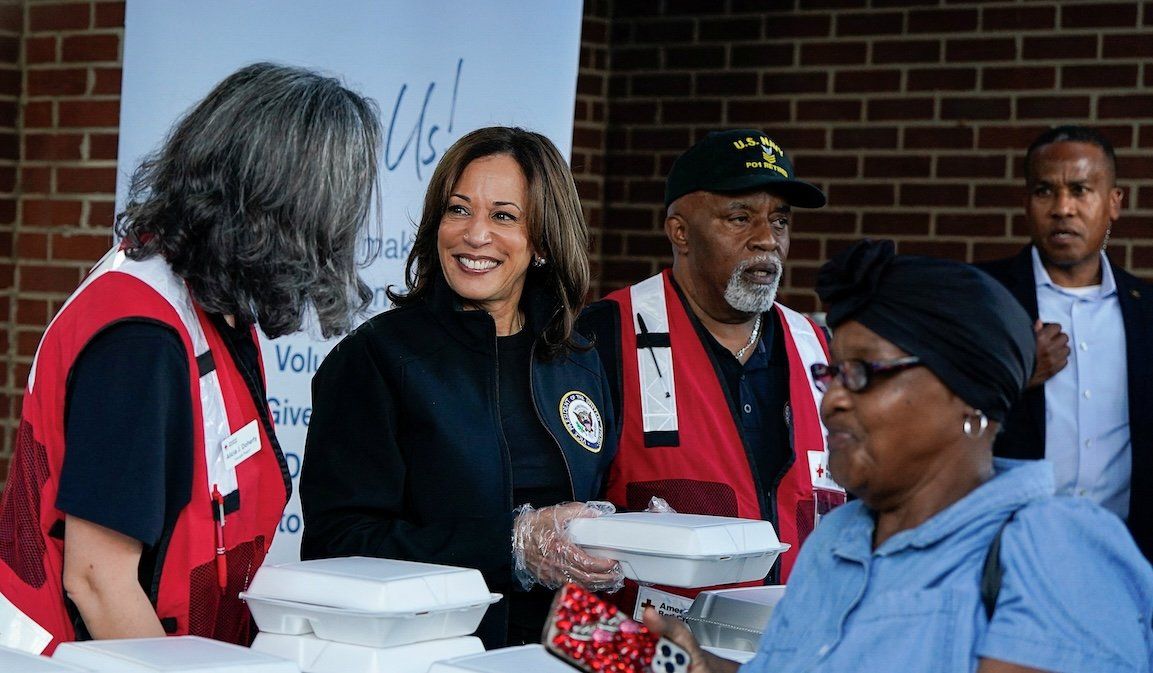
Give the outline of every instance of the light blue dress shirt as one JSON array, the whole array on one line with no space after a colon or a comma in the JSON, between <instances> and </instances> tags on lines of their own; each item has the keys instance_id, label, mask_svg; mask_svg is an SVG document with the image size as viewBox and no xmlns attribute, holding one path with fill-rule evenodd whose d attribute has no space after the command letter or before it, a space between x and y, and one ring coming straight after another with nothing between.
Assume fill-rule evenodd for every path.
<instances>
[{"instance_id":1,"label":"light blue dress shirt","mask_svg":"<svg viewBox=\"0 0 1153 673\"><path fill-rule=\"evenodd\" d=\"M784 597L773 613L755 658L741 668L742 673L848 672L919 673L975 671L982 657L1058 672L1149 672L1153 655L1153 571L1118 518L1085 499L1053 497L1052 468L1048 462L995 459L996 476L916 528L897 533L873 551L874 515L859 501L848 502L825 517L802 548ZM1002 541L1003 582L992 621L988 621L980 600L979 582L986 553L996 532L1013 510L1017 516L1005 529Z\"/></svg>"},{"instance_id":2,"label":"light blue dress shirt","mask_svg":"<svg viewBox=\"0 0 1153 673\"><path fill-rule=\"evenodd\" d=\"M1088 288L1064 288L1054 283L1042 264L1037 249L1032 248L1033 266L1040 320L1044 322L1057 322L1069 337L1070 354L1067 366L1045 383L1045 458L1053 463L1057 494L1089 498L1124 519L1128 517L1132 461L1129 428L1127 355L1124 325L1112 269L1102 252L1102 283Z\"/></svg>"}]
</instances>

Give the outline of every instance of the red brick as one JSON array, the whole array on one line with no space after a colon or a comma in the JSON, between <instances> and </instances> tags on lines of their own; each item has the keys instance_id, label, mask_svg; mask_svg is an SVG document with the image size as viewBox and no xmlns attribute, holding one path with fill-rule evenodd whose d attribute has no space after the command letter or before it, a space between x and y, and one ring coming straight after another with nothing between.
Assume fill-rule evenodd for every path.
<instances>
[{"instance_id":1,"label":"red brick","mask_svg":"<svg viewBox=\"0 0 1153 673\"><path fill-rule=\"evenodd\" d=\"M1146 154L1144 155L1124 155L1117 158L1117 167L1118 175L1123 179L1128 176L1134 178L1147 179L1153 175L1153 156ZM1145 207L1153 206L1153 204L1145 204ZM1151 191L1146 188L1145 192Z\"/></svg>"},{"instance_id":2,"label":"red brick","mask_svg":"<svg viewBox=\"0 0 1153 673\"><path fill-rule=\"evenodd\" d=\"M696 78L696 95L722 95L728 97L758 95L759 76L755 73L751 72L731 72L705 73L697 73Z\"/></svg>"},{"instance_id":3,"label":"red brick","mask_svg":"<svg viewBox=\"0 0 1153 673\"><path fill-rule=\"evenodd\" d=\"M655 269L654 265L651 261L603 260L602 283L606 284L606 289L619 287L625 284L630 284L652 275Z\"/></svg>"},{"instance_id":4,"label":"red brick","mask_svg":"<svg viewBox=\"0 0 1153 673\"><path fill-rule=\"evenodd\" d=\"M803 265L796 262L796 257L786 265L787 288L811 288L815 286L819 266L809 265ZM795 308L796 303L789 303L789 305Z\"/></svg>"},{"instance_id":5,"label":"red brick","mask_svg":"<svg viewBox=\"0 0 1153 673\"><path fill-rule=\"evenodd\" d=\"M57 179L56 190L61 193L114 193L116 185L116 168L60 167L57 171Z\"/></svg>"},{"instance_id":6,"label":"red brick","mask_svg":"<svg viewBox=\"0 0 1153 673\"><path fill-rule=\"evenodd\" d=\"M823 127L807 127L793 126L783 127L773 130L773 135L778 144L790 151L805 149L827 149L827 129Z\"/></svg>"},{"instance_id":7,"label":"red brick","mask_svg":"<svg viewBox=\"0 0 1153 673\"><path fill-rule=\"evenodd\" d=\"M21 32L23 25L24 8L22 3L13 2L8 4L0 5L0 30L3 30L15 33ZM0 483L4 483L1 478ZM0 412L4 411L0 408Z\"/></svg>"},{"instance_id":8,"label":"red brick","mask_svg":"<svg viewBox=\"0 0 1153 673\"><path fill-rule=\"evenodd\" d=\"M941 101L941 108L940 115L942 120L970 120L1009 119L1011 112L1011 101L1007 98L946 98Z\"/></svg>"},{"instance_id":9,"label":"red brick","mask_svg":"<svg viewBox=\"0 0 1153 673\"><path fill-rule=\"evenodd\" d=\"M904 129L903 148L908 149L968 149L973 147L974 129L950 125L942 127L908 127Z\"/></svg>"},{"instance_id":10,"label":"red brick","mask_svg":"<svg viewBox=\"0 0 1153 673\"><path fill-rule=\"evenodd\" d=\"M976 9L949 9L945 10L911 10L908 14L907 33L974 32L978 24L978 13Z\"/></svg>"},{"instance_id":11,"label":"red brick","mask_svg":"<svg viewBox=\"0 0 1153 673\"><path fill-rule=\"evenodd\" d=\"M1007 227L1005 215L983 214L957 214L941 213L936 216L936 228L935 233L940 236L1005 236Z\"/></svg>"},{"instance_id":12,"label":"red brick","mask_svg":"<svg viewBox=\"0 0 1153 673\"><path fill-rule=\"evenodd\" d=\"M1097 57L1098 45L1098 37L1094 35L1065 35L1061 36L1042 36L1024 37L1022 55L1025 61L1042 60L1092 59Z\"/></svg>"},{"instance_id":13,"label":"red brick","mask_svg":"<svg viewBox=\"0 0 1153 673\"><path fill-rule=\"evenodd\" d=\"M1126 59L1141 58L1147 59L1153 57L1153 32L1146 31L1142 33L1115 35L1105 35L1103 48L1104 58L1110 58Z\"/></svg>"},{"instance_id":14,"label":"red brick","mask_svg":"<svg viewBox=\"0 0 1153 673\"><path fill-rule=\"evenodd\" d=\"M90 25L91 11L89 3L58 3L54 4L33 5L29 7L29 25L32 32L46 31L87 29Z\"/></svg>"},{"instance_id":15,"label":"red brick","mask_svg":"<svg viewBox=\"0 0 1153 673\"><path fill-rule=\"evenodd\" d=\"M900 191L900 204L904 206L964 207L969 205L969 186L965 184L936 183L902 183Z\"/></svg>"},{"instance_id":16,"label":"red brick","mask_svg":"<svg viewBox=\"0 0 1153 673\"><path fill-rule=\"evenodd\" d=\"M662 149L683 151L692 144L691 135L688 129L668 126L662 126L648 129L637 128L631 131L632 142L631 147L636 150L657 150Z\"/></svg>"},{"instance_id":17,"label":"red brick","mask_svg":"<svg viewBox=\"0 0 1153 673\"><path fill-rule=\"evenodd\" d=\"M69 160L81 160L81 146L84 136L77 134L54 134L29 133L24 136L25 159L33 161Z\"/></svg>"},{"instance_id":18,"label":"red brick","mask_svg":"<svg viewBox=\"0 0 1153 673\"><path fill-rule=\"evenodd\" d=\"M666 235L660 231L651 233L633 233L625 237L625 254L631 256L665 256L671 253L671 245Z\"/></svg>"},{"instance_id":19,"label":"red brick","mask_svg":"<svg viewBox=\"0 0 1153 673\"><path fill-rule=\"evenodd\" d=\"M0 96L10 96L14 99L20 94L22 81L22 76L21 71L14 68L0 68Z\"/></svg>"},{"instance_id":20,"label":"red brick","mask_svg":"<svg viewBox=\"0 0 1153 673\"><path fill-rule=\"evenodd\" d=\"M111 228L114 224L115 214L115 201L100 201L90 200L88 210L87 220L84 224L90 227L107 227Z\"/></svg>"},{"instance_id":21,"label":"red brick","mask_svg":"<svg viewBox=\"0 0 1153 673\"><path fill-rule=\"evenodd\" d=\"M700 18L698 26L698 39L703 42L708 41L720 41L724 42L758 40L762 37L762 21L757 17L741 17L737 18Z\"/></svg>"},{"instance_id":22,"label":"red brick","mask_svg":"<svg viewBox=\"0 0 1153 673\"><path fill-rule=\"evenodd\" d=\"M86 93L88 74L86 69L52 69L50 70L28 70L27 75L28 87L27 91L29 96L37 97L46 96L79 95Z\"/></svg>"},{"instance_id":23,"label":"red brick","mask_svg":"<svg viewBox=\"0 0 1153 673\"><path fill-rule=\"evenodd\" d=\"M725 49L720 46L694 46L670 46L664 50L665 58L665 67L671 69L687 68L696 70L709 69L719 69L724 67L726 56ZM734 64L738 67L744 67L751 64L743 64L734 59Z\"/></svg>"},{"instance_id":24,"label":"red brick","mask_svg":"<svg viewBox=\"0 0 1153 673\"><path fill-rule=\"evenodd\" d=\"M1138 147L1153 147L1153 126L1144 125L1140 129Z\"/></svg>"},{"instance_id":25,"label":"red brick","mask_svg":"<svg viewBox=\"0 0 1153 673\"><path fill-rule=\"evenodd\" d=\"M625 46L613 50L612 61L613 69L622 71L655 69L661 67L661 50L657 47L651 46L637 47Z\"/></svg>"},{"instance_id":26,"label":"red brick","mask_svg":"<svg viewBox=\"0 0 1153 673\"><path fill-rule=\"evenodd\" d=\"M906 88L910 91L941 90L955 90L970 91L976 89L977 77L977 70L973 68L928 68L924 69L910 69L907 74Z\"/></svg>"},{"instance_id":27,"label":"red brick","mask_svg":"<svg viewBox=\"0 0 1153 673\"><path fill-rule=\"evenodd\" d=\"M692 77L686 74L650 74L646 75L636 75L632 77L632 94L639 96L687 96L691 94L692 88Z\"/></svg>"},{"instance_id":28,"label":"red brick","mask_svg":"<svg viewBox=\"0 0 1153 673\"><path fill-rule=\"evenodd\" d=\"M694 37L694 21L681 19L668 20L664 19L636 21L634 32L634 40L640 44L657 44L661 45L691 42Z\"/></svg>"},{"instance_id":29,"label":"red brick","mask_svg":"<svg viewBox=\"0 0 1153 673\"><path fill-rule=\"evenodd\" d=\"M771 39L785 39L789 40L798 38L827 37L831 35L832 17L827 14L773 14L766 17L765 34ZM756 11L763 11L765 4L764 0L751 0L757 7Z\"/></svg>"},{"instance_id":30,"label":"red brick","mask_svg":"<svg viewBox=\"0 0 1153 673\"><path fill-rule=\"evenodd\" d=\"M780 296L783 303L797 311L809 313L816 311L819 307L819 303L817 298L812 291L804 293L786 292L782 292Z\"/></svg>"},{"instance_id":31,"label":"red brick","mask_svg":"<svg viewBox=\"0 0 1153 673\"><path fill-rule=\"evenodd\" d=\"M117 61L120 57L119 51L120 41L119 36L114 34L87 34L83 35L64 36L62 46L62 52L63 60L67 62Z\"/></svg>"},{"instance_id":32,"label":"red brick","mask_svg":"<svg viewBox=\"0 0 1153 673\"><path fill-rule=\"evenodd\" d=\"M808 122L817 121L859 121L861 116L862 101L840 98L831 99L801 100L797 102L797 117Z\"/></svg>"},{"instance_id":33,"label":"red brick","mask_svg":"<svg viewBox=\"0 0 1153 673\"><path fill-rule=\"evenodd\" d=\"M60 101L59 106L59 118L61 127L119 127L119 100L108 101L102 100L84 100L82 101Z\"/></svg>"},{"instance_id":34,"label":"red brick","mask_svg":"<svg viewBox=\"0 0 1153 673\"><path fill-rule=\"evenodd\" d=\"M16 351L18 355L30 357L35 354L42 336L42 330L37 329L35 330L19 330L16 334Z\"/></svg>"},{"instance_id":35,"label":"red brick","mask_svg":"<svg viewBox=\"0 0 1153 673\"><path fill-rule=\"evenodd\" d=\"M934 100L930 98L911 98L906 97L890 99L873 99L868 101L866 117L871 121L886 120L915 120L932 119L934 115Z\"/></svg>"},{"instance_id":36,"label":"red brick","mask_svg":"<svg viewBox=\"0 0 1153 673\"><path fill-rule=\"evenodd\" d=\"M1048 127L1034 125L1028 126L1020 125L1018 126L985 126L980 129L977 147L984 149L1011 149L1023 153L1034 138Z\"/></svg>"},{"instance_id":37,"label":"red brick","mask_svg":"<svg viewBox=\"0 0 1153 673\"><path fill-rule=\"evenodd\" d=\"M723 106L720 100L691 100L665 101L661 103L661 118L667 123L714 122L721 119Z\"/></svg>"},{"instance_id":38,"label":"red brick","mask_svg":"<svg viewBox=\"0 0 1153 673\"><path fill-rule=\"evenodd\" d=\"M890 34L898 34L902 32L903 24L903 14L898 12L883 12L853 13L844 12L836 14L836 35L841 36L866 36Z\"/></svg>"},{"instance_id":39,"label":"red brick","mask_svg":"<svg viewBox=\"0 0 1153 673\"><path fill-rule=\"evenodd\" d=\"M1016 42L1014 38L979 38L975 39L963 39L947 40L945 50L945 60L950 63L980 61L1000 61L1013 60L1016 56Z\"/></svg>"},{"instance_id":40,"label":"red brick","mask_svg":"<svg viewBox=\"0 0 1153 673\"><path fill-rule=\"evenodd\" d=\"M125 2L98 2L95 6L95 26L99 28L118 28L124 26L125 8Z\"/></svg>"},{"instance_id":41,"label":"red brick","mask_svg":"<svg viewBox=\"0 0 1153 673\"><path fill-rule=\"evenodd\" d=\"M986 91L993 90L1009 90L1052 89L1056 84L1056 67L987 67L982 69L981 88Z\"/></svg>"},{"instance_id":42,"label":"red brick","mask_svg":"<svg viewBox=\"0 0 1153 673\"><path fill-rule=\"evenodd\" d=\"M978 208L991 208L995 207L1008 208L1017 208L1021 206L1024 194L1022 186L1015 184L1010 185L978 184L975 191L974 205Z\"/></svg>"},{"instance_id":43,"label":"red brick","mask_svg":"<svg viewBox=\"0 0 1153 673\"><path fill-rule=\"evenodd\" d=\"M921 237L929 234L930 217L928 213L888 212L865 212L862 217L862 233L867 236L887 235L896 236L916 235Z\"/></svg>"},{"instance_id":44,"label":"red brick","mask_svg":"<svg viewBox=\"0 0 1153 673\"><path fill-rule=\"evenodd\" d=\"M944 155L937 158L936 176L945 178L976 177L1006 177L1005 157L996 155Z\"/></svg>"},{"instance_id":45,"label":"red brick","mask_svg":"<svg viewBox=\"0 0 1153 673\"><path fill-rule=\"evenodd\" d=\"M833 129L833 140L832 147L836 149L863 148L895 149L897 146L898 132L896 128L879 126L868 126L866 127L859 127L837 128Z\"/></svg>"},{"instance_id":46,"label":"red brick","mask_svg":"<svg viewBox=\"0 0 1153 673\"><path fill-rule=\"evenodd\" d=\"M106 253L112 244L111 232L107 231L97 234L89 234L67 235L55 234L52 238L52 257L56 260L71 260L89 262L94 262Z\"/></svg>"},{"instance_id":47,"label":"red brick","mask_svg":"<svg viewBox=\"0 0 1153 673\"><path fill-rule=\"evenodd\" d=\"M841 183L833 183L828 190L829 202L839 208L847 206L892 206L895 202L895 194L894 185L887 183L876 183L872 184L862 183L845 184Z\"/></svg>"},{"instance_id":48,"label":"red brick","mask_svg":"<svg viewBox=\"0 0 1153 673\"><path fill-rule=\"evenodd\" d=\"M839 9L862 8L867 5L867 0L804 0L804 9Z\"/></svg>"},{"instance_id":49,"label":"red brick","mask_svg":"<svg viewBox=\"0 0 1153 673\"><path fill-rule=\"evenodd\" d=\"M734 68L758 67L765 66L776 67L789 66L795 63L794 46L791 42L776 43L772 42L763 42L755 45L731 45L731 63Z\"/></svg>"},{"instance_id":50,"label":"red brick","mask_svg":"<svg viewBox=\"0 0 1153 673\"><path fill-rule=\"evenodd\" d=\"M614 123L652 123L657 119L658 107L655 102L627 100L611 100L609 114Z\"/></svg>"},{"instance_id":51,"label":"red brick","mask_svg":"<svg viewBox=\"0 0 1153 673\"><path fill-rule=\"evenodd\" d=\"M80 201L71 201L31 199L24 199L22 205L22 220L25 225L34 226L79 226L83 206Z\"/></svg>"},{"instance_id":52,"label":"red brick","mask_svg":"<svg viewBox=\"0 0 1153 673\"><path fill-rule=\"evenodd\" d=\"M600 95L604 91L605 81L605 76L600 73L594 73L584 72L578 74L577 83L577 93L583 95Z\"/></svg>"},{"instance_id":53,"label":"red brick","mask_svg":"<svg viewBox=\"0 0 1153 673\"><path fill-rule=\"evenodd\" d=\"M1062 68L1061 81L1062 88L1087 88L1091 89L1112 88L1133 88L1137 85L1138 64L1112 63L1108 65L1084 65L1080 66L1070 65ZM1149 36L1149 41L1153 44L1153 36Z\"/></svg>"},{"instance_id":54,"label":"red brick","mask_svg":"<svg viewBox=\"0 0 1153 673\"><path fill-rule=\"evenodd\" d=\"M48 302L43 300L29 299L18 299L16 309L19 322L23 324L46 325L50 317L48 309ZM3 303L7 306L7 301Z\"/></svg>"},{"instance_id":55,"label":"red brick","mask_svg":"<svg viewBox=\"0 0 1153 673\"><path fill-rule=\"evenodd\" d=\"M895 92L900 90L901 82L901 71L895 70L866 69L868 70L842 70L836 73L834 83L834 90L838 93L888 92Z\"/></svg>"},{"instance_id":56,"label":"red brick","mask_svg":"<svg viewBox=\"0 0 1153 673\"><path fill-rule=\"evenodd\" d=\"M715 13L717 9L716 4L714 0L666 0L664 13L667 15L696 15L708 13Z\"/></svg>"},{"instance_id":57,"label":"red brick","mask_svg":"<svg viewBox=\"0 0 1153 673\"><path fill-rule=\"evenodd\" d=\"M67 293L75 289L81 276L81 272L79 268L64 266L34 266L26 264L21 267L20 288L22 292L52 292Z\"/></svg>"},{"instance_id":58,"label":"red brick","mask_svg":"<svg viewBox=\"0 0 1153 673\"><path fill-rule=\"evenodd\" d=\"M573 141L576 146L583 147L599 147L603 146L604 134L603 130L598 128L576 127L573 132Z\"/></svg>"},{"instance_id":59,"label":"red brick","mask_svg":"<svg viewBox=\"0 0 1153 673\"><path fill-rule=\"evenodd\" d=\"M762 75L761 88L765 95L789 95L801 93L823 93L828 91L828 74L824 72L808 73L802 73L780 72L781 73L766 73Z\"/></svg>"},{"instance_id":60,"label":"red brick","mask_svg":"<svg viewBox=\"0 0 1153 673\"><path fill-rule=\"evenodd\" d=\"M18 135L14 132L0 132L0 161L6 160L13 162L17 161L20 156Z\"/></svg>"},{"instance_id":61,"label":"red brick","mask_svg":"<svg viewBox=\"0 0 1153 673\"><path fill-rule=\"evenodd\" d=\"M940 61L941 51L941 42L933 40L900 40L886 41L878 40L873 43L872 62L879 64L906 63L932 63Z\"/></svg>"},{"instance_id":62,"label":"red brick","mask_svg":"<svg viewBox=\"0 0 1153 673\"><path fill-rule=\"evenodd\" d=\"M16 176L16 166L0 166L0 192L15 192L17 183ZM6 197L10 200L11 197Z\"/></svg>"},{"instance_id":63,"label":"red brick","mask_svg":"<svg viewBox=\"0 0 1153 673\"><path fill-rule=\"evenodd\" d=\"M1055 24L1056 11L1054 7L985 7L982 13L982 31L1008 30L1015 31L1052 29Z\"/></svg>"},{"instance_id":64,"label":"red brick","mask_svg":"<svg viewBox=\"0 0 1153 673\"><path fill-rule=\"evenodd\" d=\"M790 119L789 103L785 101L754 99L752 100L732 100L727 103L728 113L726 119L729 123L756 126L766 126L778 124L783 120Z\"/></svg>"},{"instance_id":65,"label":"red brick","mask_svg":"<svg viewBox=\"0 0 1153 673\"><path fill-rule=\"evenodd\" d=\"M819 238L812 238L801 235L794 234L790 238L790 242L788 258L792 262L799 260L807 260L820 261L823 259L821 255L821 242ZM804 220L803 214L799 214L798 219Z\"/></svg>"},{"instance_id":66,"label":"red brick","mask_svg":"<svg viewBox=\"0 0 1153 673\"><path fill-rule=\"evenodd\" d=\"M652 209L631 207L614 207L607 209L605 217L609 229L617 231L631 230L636 231L645 231L654 230L657 226L657 219Z\"/></svg>"},{"instance_id":67,"label":"red brick","mask_svg":"<svg viewBox=\"0 0 1153 673\"><path fill-rule=\"evenodd\" d=\"M959 261L966 261L967 246L963 243L936 241L897 240L897 250L899 254L919 255Z\"/></svg>"},{"instance_id":68,"label":"red brick","mask_svg":"<svg viewBox=\"0 0 1153 673\"><path fill-rule=\"evenodd\" d=\"M855 155L845 154L824 155L818 154L793 154L792 159L798 174L806 179L825 178L852 178L858 176L858 159Z\"/></svg>"},{"instance_id":69,"label":"red brick","mask_svg":"<svg viewBox=\"0 0 1153 673\"><path fill-rule=\"evenodd\" d=\"M26 37L24 45L26 63L32 65L44 63L57 62L57 36L44 36L42 37Z\"/></svg>"},{"instance_id":70,"label":"red brick","mask_svg":"<svg viewBox=\"0 0 1153 673\"><path fill-rule=\"evenodd\" d=\"M92 91L93 95L121 94L122 69L118 68L94 68L95 81Z\"/></svg>"},{"instance_id":71,"label":"red brick","mask_svg":"<svg viewBox=\"0 0 1153 673\"><path fill-rule=\"evenodd\" d=\"M856 214L852 212L839 212L828 209L817 211L805 211L798 216L800 230L807 232L820 233L856 233L857 229L856 222ZM839 208L845 205L837 201L831 201L833 208Z\"/></svg>"},{"instance_id":72,"label":"red brick","mask_svg":"<svg viewBox=\"0 0 1153 673\"><path fill-rule=\"evenodd\" d=\"M1129 95L1125 96L1102 96L1098 101L1098 119L1119 118L1128 118L1147 119L1150 115L1150 110L1153 110L1153 95Z\"/></svg>"},{"instance_id":73,"label":"red brick","mask_svg":"<svg viewBox=\"0 0 1153 673\"><path fill-rule=\"evenodd\" d=\"M1058 119L1083 119L1088 118L1090 110L1090 99L1086 96L1037 96L1033 97L1019 97L1017 101L1017 119L1053 118Z\"/></svg>"},{"instance_id":74,"label":"red brick","mask_svg":"<svg viewBox=\"0 0 1153 673\"><path fill-rule=\"evenodd\" d=\"M20 170L20 185L23 193L46 193L51 191L51 169L44 167L39 167L23 166Z\"/></svg>"},{"instance_id":75,"label":"red brick","mask_svg":"<svg viewBox=\"0 0 1153 673\"><path fill-rule=\"evenodd\" d=\"M10 36L0 35L0 63L7 64L16 65L19 59L20 49L20 40L18 36L14 35Z\"/></svg>"},{"instance_id":76,"label":"red brick","mask_svg":"<svg viewBox=\"0 0 1153 673\"><path fill-rule=\"evenodd\" d=\"M1062 3L1061 22L1062 28L1080 29L1091 28L1118 27L1133 27L1137 25L1138 10L1137 3L1130 2L1110 4L1099 2L1076 5Z\"/></svg>"},{"instance_id":77,"label":"red brick","mask_svg":"<svg viewBox=\"0 0 1153 673\"><path fill-rule=\"evenodd\" d=\"M864 160L864 177L869 178L902 177L928 177L930 173L931 159L926 156L900 155L896 156L867 156Z\"/></svg>"},{"instance_id":78,"label":"red brick","mask_svg":"<svg viewBox=\"0 0 1153 673\"><path fill-rule=\"evenodd\" d=\"M16 240L16 253L19 258L24 259L46 260L48 256L48 236L44 234L22 231Z\"/></svg>"},{"instance_id":79,"label":"red brick","mask_svg":"<svg viewBox=\"0 0 1153 673\"><path fill-rule=\"evenodd\" d=\"M865 63L867 51L867 42L838 40L834 42L808 42L801 45L801 65L834 65L861 64Z\"/></svg>"},{"instance_id":80,"label":"red brick","mask_svg":"<svg viewBox=\"0 0 1153 673\"><path fill-rule=\"evenodd\" d=\"M630 181L628 196L629 200L636 203L662 203L664 198L665 190L665 183L663 179L655 179L653 180L636 180Z\"/></svg>"}]
</instances>

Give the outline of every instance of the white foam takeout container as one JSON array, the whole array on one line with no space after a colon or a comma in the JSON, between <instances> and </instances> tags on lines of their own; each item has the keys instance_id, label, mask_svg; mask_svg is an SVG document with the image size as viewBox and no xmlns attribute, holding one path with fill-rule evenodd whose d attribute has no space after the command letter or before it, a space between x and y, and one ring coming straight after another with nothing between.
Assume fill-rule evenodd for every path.
<instances>
[{"instance_id":1,"label":"white foam takeout container","mask_svg":"<svg viewBox=\"0 0 1153 673\"><path fill-rule=\"evenodd\" d=\"M53 660L77 665L98 673L300 673L296 664L279 657L253 651L245 647L194 636L176 636L153 638L102 640L63 643L54 651Z\"/></svg>"},{"instance_id":2,"label":"white foam takeout container","mask_svg":"<svg viewBox=\"0 0 1153 673\"><path fill-rule=\"evenodd\" d=\"M546 651L543 646L534 644L497 649L481 654L458 657L437 662L430 667L427 673L573 673L574 668Z\"/></svg>"},{"instance_id":3,"label":"white foam takeout container","mask_svg":"<svg viewBox=\"0 0 1153 673\"><path fill-rule=\"evenodd\" d=\"M387 648L378 648L321 640L311 634L291 635L259 633L251 649L294 661L303 673L425 673L434 661L484 652L483 644L477 637L463 637L435 640Z\"/></svg>"},{"instance_id":4,"label":"white foam takeout container","mask_svg":"<svg viewBox=\"0 0 1153 673\"><path fill-rule=\"evenodd\" d=\"M242 597L247 603L260 631L288 635L314 633L321 639L374 647L390 647L416 642L467 635L475 631L489 605L499 600L501 596L490 592L478 570L387 559L349 557L289 563L262 567Z\"/></svg>"},{"instance_id":5,"label":"white foam takeout container","mask_svg":"<svg viewBox=\"0 0 1153 673\"><path fill-rule=\"evenodd\" d=\"M766 576L780 553L791 546L780 542L771 523L766 521L677 513L630 512L571 520L567 530L572 540L591 554L619 561L625 576L638 582L692 588L759 580Z\"/></svg>"},{"instance_id":6,"label":"white foam takeout container","mask_svg":"<svg viewBox=\"0 0 1153 673\"><path fill-rule=\"evenodd\" d=\"M51 659L47 657L23 651L0 646L0 671L8 673L89 673L90 670Z\"/></svg>"},{"instance_id":7,"label":"white foam takeout container","mask_svg":"<svg viewBox=\"0 0 1153 673\"><path fill-rule=\"evenodd\" d=\"M697 595L691 606L682 617L701 645L735 651L755 652L774 609L784 595L786 586L782 585L747 587L704 591Z\"/></svg>"}]
</instances>

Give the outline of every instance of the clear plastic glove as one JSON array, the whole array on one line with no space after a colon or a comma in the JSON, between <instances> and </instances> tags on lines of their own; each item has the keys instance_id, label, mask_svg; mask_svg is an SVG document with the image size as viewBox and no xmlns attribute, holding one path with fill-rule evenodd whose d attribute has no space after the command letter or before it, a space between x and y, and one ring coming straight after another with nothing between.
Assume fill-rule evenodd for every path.
<instances>
[{"instance_id":1,"label":"clear plastic glove","mask_svg":"<svg viewBox=\"0 0 1153 673\"><path fill-rule=\"evenodd\" d=\"M589 518L614 513L615 509L611 503L592 501L587 503L573 502L537 509L527 504L517 508L513 528L512 545L515 577L526 591L536 582L551 590L571 581L593 591L615 591L623 586L624 574L616 560L591 556L571 541L567 533L568 522L575 518Z\"/></svg>"},{"instance_id":2,"label":"clear plastic glove","mask_svg":"<svg viewBox=\"0 0 1153 673\"><path fill-rule=\"evenodd\" d=\"M652 496L649 501L648 505L644 511L652 513L676 513L676 510L664 499L657 496Z\"/></svg>"}]
</instances>

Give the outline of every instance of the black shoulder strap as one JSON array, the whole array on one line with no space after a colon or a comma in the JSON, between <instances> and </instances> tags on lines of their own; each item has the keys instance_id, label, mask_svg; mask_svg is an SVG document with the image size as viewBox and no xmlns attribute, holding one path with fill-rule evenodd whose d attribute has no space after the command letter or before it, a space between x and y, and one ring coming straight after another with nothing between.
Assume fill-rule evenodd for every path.
<instances>
[{"instance_id":1,"label":"black shoulder strap","mask_svg":"<svg viewBox=\"0 0 1153 673\"><path fill-rule=\"evenodd\" d=\"M987 619L991 622L1001 587L1003 571L1000 556L1002 537L1005 528L1015 517L1018 511L1014 510L1001 525L994 537L988 549L984 564L980 582L980 593L982 602L984 606Z\"/></svg>"}]
</instances>

